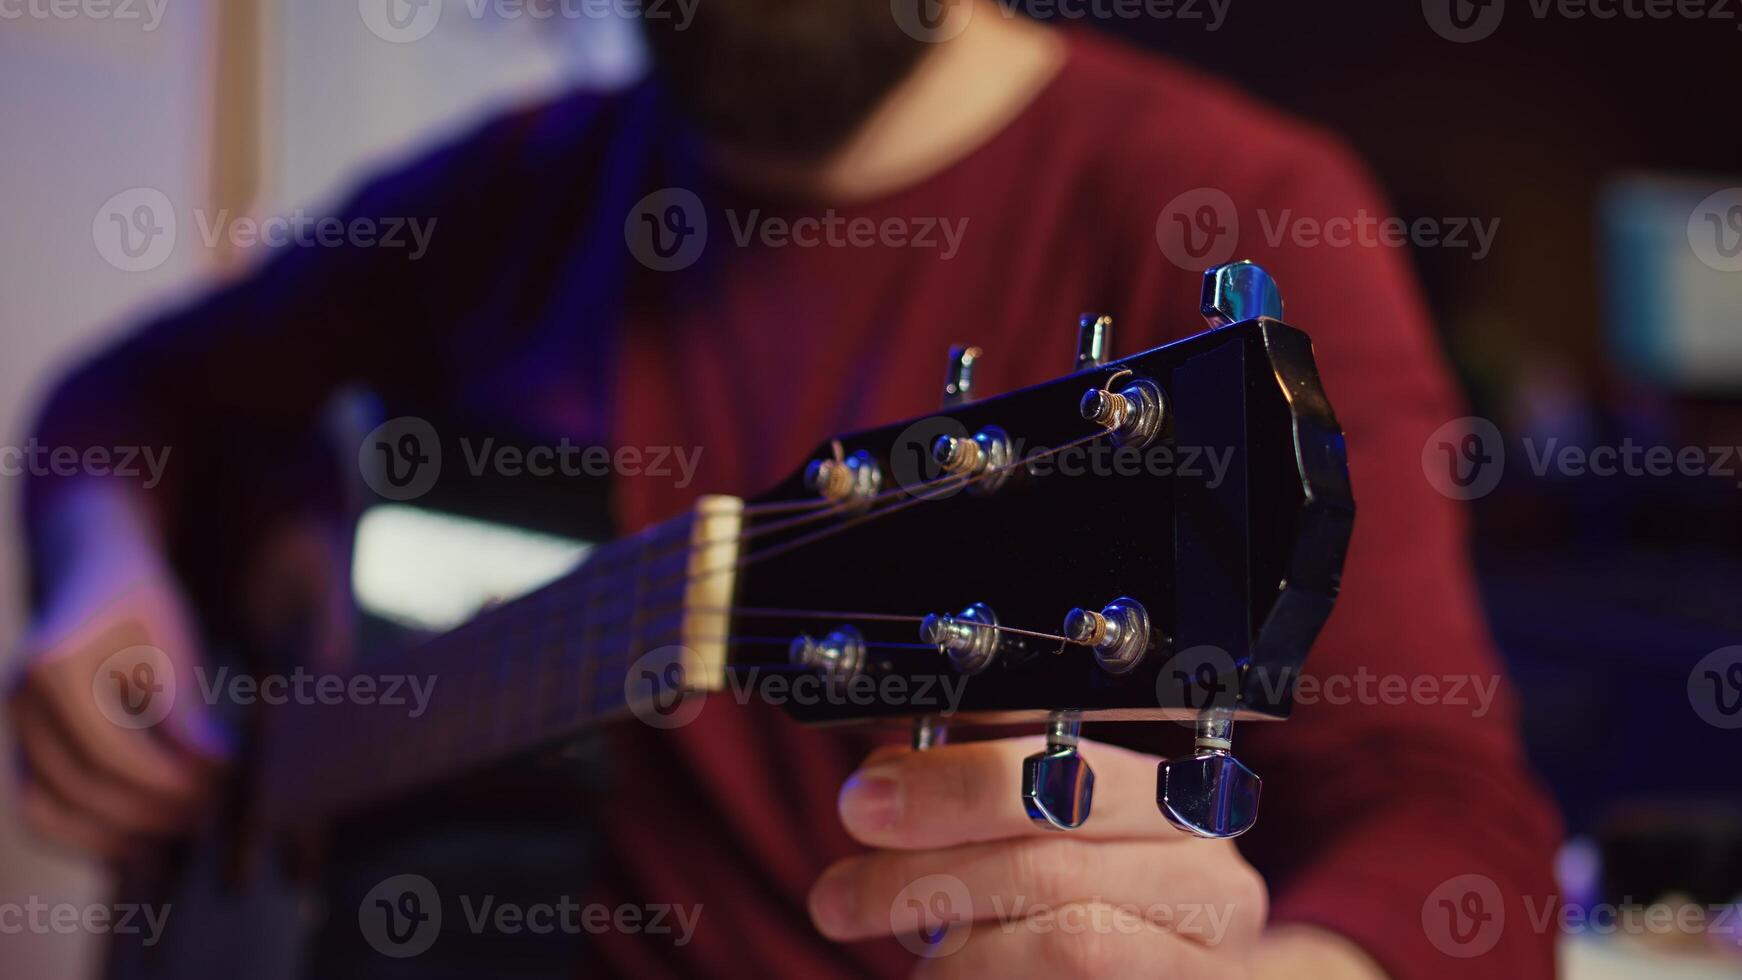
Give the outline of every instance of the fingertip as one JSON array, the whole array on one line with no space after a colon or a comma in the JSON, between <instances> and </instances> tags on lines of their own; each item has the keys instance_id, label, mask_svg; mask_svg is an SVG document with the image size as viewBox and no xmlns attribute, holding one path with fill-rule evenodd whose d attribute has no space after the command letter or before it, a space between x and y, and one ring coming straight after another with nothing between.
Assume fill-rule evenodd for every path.
<instances>
[{"instance_id":1,"label":"fingertip","mask_svg":"<svg viewBox=\"0 0 1742 980\"><path fill-rule=\"evenodd\" d=\"M860 770L850 777L843 786L838 799L838 812L843 825L854 837L864 843L874 844L900 824L904 800L903 782L898 766L880 765Z\"/></svg>"},{"instance_id":2,"label":"fingertip","mask_svg":"<svg viewBox=\"0 0 1742 980\"><path fill-rule=\"evenodd\" d=\"M812 887L808 899L808 908L813 925L827 938L836 941L850 939L856 894L845 868L846 862L839 862L826 870Z\"/></svg>"}]
</instances>

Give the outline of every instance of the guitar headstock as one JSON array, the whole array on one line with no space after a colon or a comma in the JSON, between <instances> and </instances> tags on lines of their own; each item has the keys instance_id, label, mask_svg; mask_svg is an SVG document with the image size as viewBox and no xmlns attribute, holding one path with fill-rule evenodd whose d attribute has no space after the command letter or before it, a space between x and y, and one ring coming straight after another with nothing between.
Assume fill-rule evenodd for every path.
<instances>
[{"instance_id":1,"label":"guitar headstock","mask_svg":"<svg viewBox=\"0 0 1742 980\"><path fill-rule=\"evenodd\" d=\"M1250 827L1255 813L1259 780L1230 754L1233 721L1287 718L1296 676L1334 602L1354 513L1342 433L1322 390L1308 337L1281 321L1281 298L1263 269L1241 262L1206 272L1203 305L1209 332L1113 361L1109 318L1084 316L1074 372L1058 380L985 400L971 398L975 348L952 349L943 407L933 416L841 436L817 448L805 467L745 508L743 553L731 603L729 671L740 686L778 679L783 706L800 721L823 724L913 717L920 747L941 737L941 723L1045 723L1048 749L1028 762L1023 791L1032 817L1050 826L1074 827L1087 816L1093 777L1074 749L1081 720L1180 720L1196 725L1197 753L1162 764L1157 802L1174 823L1204 836L1233 836Z\"/></svg>"}]
</instances>

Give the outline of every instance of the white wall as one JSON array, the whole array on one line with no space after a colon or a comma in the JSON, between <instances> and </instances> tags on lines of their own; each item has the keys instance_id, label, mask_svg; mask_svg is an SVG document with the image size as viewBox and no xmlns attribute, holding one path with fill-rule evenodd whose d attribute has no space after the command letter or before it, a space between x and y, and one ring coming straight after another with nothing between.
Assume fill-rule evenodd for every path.
<instances>
[{"instance_id":1,"label":"white wall","mask_svg":"<svg viewBox=\"0 0 1742 980\"><path fill-rule=\"evenodd\" d=\"M202 190L205 101L201 95L211 0L185 0L172 6L152 32L137 22L17 19L0 23L0 184L0 443L19 446L30 411L65 358L114 331L121 318L147 301L186 288L201 275L199 257L185 250L151 272L124 273L103 260L92 227L100 207L115 193L139 186L155 187L176 201L198 202ZM10 778L0 794L0 900L85 903L101 900L100 878L82 863L41 853L23 837L10 805ZM1 937L0 977L78 977L92 969L94 948L88 936L19 934ZM0 477L0 637L9 651L21 626L16 477ZM0 749L10 761L12 745L0 734Z\"/></svg>"},{"instance_id":2,"label":"white wall","mask_svg":"<svg viewBox=\"0 0 1742 980\"><path fill-rule=\"evenodd\" d=\"M208 179L211 67L218 3L265 3L263 136L266 166L257 217L331 201L366 168L403 156L497 108L587 80L617 83L637 72L641 59L628 25L612 21L553 22L494 15L474 19L467 2L436 0L442 16L429 36L406 44L382 39L365 23L373 0L141 0L132 9L162 11L160 21L33 17L24 3L1 7L26 14L0 21L0 199L0 445L21 446L32 409L71 357L123 329L150 309L211 282L219 257L202 244L197 221L211 214ZM9 785L0 789L0 901L103 902L103 876L83 862L43 853L23 836L12 812ZM161 257L147 252L148 271L123 271L104 256L117 256L116 228L98 214L115 194L137 188L151 188L166 198L178 224L175 246ZM95 967L96 936L26 935L0 936L0 979L88 976ZM11 650L23 625L15 478L0 477L0 645ZM0 752L10 759L11 747L0 734ZM124 218L139 201L127 199Z\"/></svg>"}]
</instances>

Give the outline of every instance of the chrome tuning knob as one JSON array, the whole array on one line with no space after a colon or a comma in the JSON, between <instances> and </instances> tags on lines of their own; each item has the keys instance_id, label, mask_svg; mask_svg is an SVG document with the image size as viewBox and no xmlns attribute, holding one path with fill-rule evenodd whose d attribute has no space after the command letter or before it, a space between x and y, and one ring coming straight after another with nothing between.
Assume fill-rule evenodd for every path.
<instances>
[{"instance_id":1,"label":"chrome tuning knob","mask_svg":"<svg viewBox=\"0 0 1742 980\"><path fill-rule=\"evenodd\" d=\"M970 345L953 345L948 352L942 407L948 409L972 401L974 369L983 352L979 347ZM936 716L926 715L917 717L913 721L911 743L915 751L923 751L945 743L948 737L947 722ZM956 655L940 644L940 648L951 655L952 661L956 661ZM948 467L950 463L940 460L940 464Z\"/></svg>"},{"instance_id":2,"label":"chrome tuning knob","mask_svg":"<svg viewBox=\"0 0 1742 980\"><path fill-rule=\"evenodd\" d=\"M1060 830L1075 829L1085 823L1091 810L1094 772L1078 751L1081 721L1080 711L1061 711L1050 714L1046 746L1043 752L1026 758L1024 762L1022 789L1023 803L1030 819L1039 826Z\"/></svg>"},{"instance_id":3,"label":"chrome tuning knob","mask_svg":"<svg viewBox=\"0 0 1742 980\"><path fill-rule=\"evenodd\" d=\"M1231 754L1232 713L1227 708L1207 709L1199 718L1195 751L1191 758L1166 760L1158 766L1157 803L1163 814L1175 827L1199 837L1221 839L1239 836L1255 825L1262 780Z\"/></svg>"},{"instance_id":4,"label":"chrome tuning knob","mask_svg":"<svg viewBox=\"0 0 1742 980\"><path fill-rule=\"evenodd\" d=\"M793 665L821 672L826 681L832 682L858 674L864 668L866 647L863 636L851 626L844 626L820 640L802 634L794 639L789 646L789 660Z\"/></svg>"},{"instance_id":5,"label":"chrome tuning knob","mask_svg":"<svg viewBox=\"0 0 1742 980\"><path fill-rule=\"evenodd\" d=\"M1202 287L1201 312L1211 328L1220 328L1254 318L1265 317L1279 320L1283 318L1284 307L1280 290L1270 275L1261 267L1249 261L1241 261L1211 268L1206 271Z\"/></svg>"},{"instance_id":6,"label":"chrome tuning knob","mask_svg":"<svg viewBox=\"0 0 1742 980\"><path fill-rule=\"evenodd\" d=\"M1118 598L1097 612L1081 608L1071 610L1064 621L1063 634L1072 641L1092 648L1098 663L1109 673L1117 675L1127 673L1134 669L1143 658L1149 646L1150 636L1149 616L1141 604L1131 598Z\"/></svg>"},{"instance_id":7,"label":"chrome tuning knob","mask_svg":"<svg viewBox=\"0 0 1742 980\"><path fill-rule=\"evenodd\" d=\"M988 493L1001 487L1011 474L1012 446L1010 438L1003 430L989 425L970 438L944 434L935 439L932 448L933 459L946 474L971 479L968 488L973 492Z\"/></svg>"},{"instance_id":8,"label":"chrome tuning knob","mask_svg":"<svg viewBox=\"0 0 1742 980\"><path fill-rule=\"evenodd\" d=\"M1000 641L996 613L983 603L974 603L955 615L927 615L923 621L920 632L924 642L934 645L949 658L955 669L961 674L970 675L982 672L993 662L998 650Z\"/></svg>"},{"instance_id":9,"label":"chrome tuning knob","mask_svg":"<svg viewBox=\"0 0 1742 980\"><path fill-rule=\"evenodd\" d=\"M1139 378L1117 391L1097 388L1087 391L1080 402L1080 413L1084 419L1104 427L1119 445L1129 445L1141 448L1161 434L1166 418L1167 402L1159 386L1151 380Z\"/></svg>"},{"instance_id":10,"label":"chrome tuning knob","mask_svg":"<svg viewBox=\"0 0 1742 980\"><path fill-rule=\"evenodd\" d=\"M876 462L867 452L859 451L841 460L827 458L810 462L805 474L805 481L808 487L833 504L854 508L867 506L877 497L882 485L882 473Z\"/></svg>"},{"instance_id":11,"label":"chrome tuning knob","mask_svg":"<svg viewBox=\"0 0 1742 980\"><path fill-rule=\"evenodd\" d=\"M1079 320L1078 346L1075 367L1079 371L1103 365L1112 359L1112 336L1113 320L1111 316L1091 313L1084 313Z\"/></svg>"},{"instance_id":12,"label":"chrome tuning knob","mask_svg":"<svg viewBox=\"0 0 1742 980\"><path fill-rule=\"evenodd\" d=\"M948 408L972 401L973 379L974 369L983 352L979 347L967 345L953 345L949 351L942 407Z\"/></svg>"}]
</instances>

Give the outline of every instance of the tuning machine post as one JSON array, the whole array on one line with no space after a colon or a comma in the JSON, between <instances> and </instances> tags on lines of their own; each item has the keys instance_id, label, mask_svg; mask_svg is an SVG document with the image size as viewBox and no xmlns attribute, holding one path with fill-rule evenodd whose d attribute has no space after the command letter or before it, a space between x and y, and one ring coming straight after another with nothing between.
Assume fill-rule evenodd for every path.
<instances>
[{"instance_id":1,"label":"tuning machine post","mask_svg":"<svg viewBox=\"0 0 1742 980\"><path fill-rule=\"evenodd\" d=\"M1150 644L1150 619L1142 604L1133 599L1121 597L1108 604L1098 612L1083 608L1075 608L1066 615L1062 634L1072 642L1091 647L1099 664L1110 674L1119 675L1130 672L1141 662Z\"/></svg>"},{"instance_id":2,"label":"tuning machine post","mask_svg":"<svg viewBox=\"0 0 1742 980\"><path fill-rule=\"evenodd\" d=\"M882 487L882 472L874 458L864 451L859 451L843 458L828 458L812 461L805 472L806 485L832 504L855 510L867 507L875 500Z\"/></svg>"},{"instance_id":3,"label":"tuning machine post","mask_svg":"<svg viewBox=\"0 0 1742 980\"><path fill-rule=\"evenodd\" d=\"M946 410L972 401L975 368L983 353L981 348L968 344L957 344L950 347L947 358L945 381L941 403ZM914 719L911 736L911 745L918 752L946 743L948 736L947 725L940 717L925 714ZM939 463L948 469L950 464L941 458ZM933 446L934 457L939 452L939 447Z\"/></svg>"},{"instance_id":4,"label":"tuning machine post","mask_svg":"<svg viewBox=\"0 0 1742 980\"><path fill-rule=\"evenodd\" d=\"M817 671L822 675L826 682L835 683L858 674L864 669L866 662L866 643L859 631L850 626L843 626L819 640L802 633L789 644L789 660L792 665Z\"/></svg>"}]
</instances>

